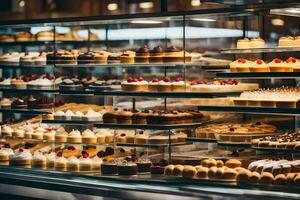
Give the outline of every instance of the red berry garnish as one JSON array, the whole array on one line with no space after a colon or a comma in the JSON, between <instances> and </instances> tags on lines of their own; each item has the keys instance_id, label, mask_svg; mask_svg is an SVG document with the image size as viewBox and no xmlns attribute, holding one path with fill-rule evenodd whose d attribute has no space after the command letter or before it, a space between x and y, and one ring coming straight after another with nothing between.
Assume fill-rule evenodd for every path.
<instances>
[{"instance_id":1,"label":"red berry garnish","mask_svg":"<svg viewBox=\"0 0 300 200\"><path fill-rule=\"evenodd\" d=\"M273 62L277 63L281 63L282 61L282 60L277 58L273 60L275 61Z\"/></svg>"},{"instance_id":2,"label":"red berry garnish","mask_svg":"<svg viewBox=\"0 0 300 200\"><path fill-rule=\"evenodd\" d=\"M122 137L125 137L126 135L127 134L123 133L119 135Z\"/></svg>"},{"instance_id":3,"label":"red berry garnish","mask_svg":"<svg viewBox=\"0 0 300 200\"><path fill-rule=\"evenodd\" d=\"M77 159L81 158L81 155L80 155L76 157L78 158Z\"/></svg>"},{"instance_id":4,"label":"red berry garnish","mask_svg":"<svg viewBox=\"0 0 300 200\"><path fill-rule=\"evenodd\" d=\"M181 77L177 77L175 81L178 82L183 81L183 78Z\"/></svg>"},{"instance_id":5,"label":"red berry garnish","mask_svg":"<svg viewBox=\"0 0 300 200\"><path fill-rule=\"evenodd\" d=\"M259 59L255 62L258 64L263 64L263 60Z\"/></svg>"},{"instance_id":6,"label":"red berry garnish","mask_svg":"<svg viewBox=\"0 0 300 200\"><path fill-rule=\"evenodd\" d=\"M203 81L198 81L198 84L206 84L206 82L202 80Z\"/></svg>"},{"instance_id":7,"label":"red berry garnish","mask_svg":"<svg viewBox=\"0 0 300 200\"><path fill-rule=\"evenodd\" d=\"M134 78L132 82L138 82L140 81L136 78Z\"/></svg>"},{"instance_id":8,"label":"red berry garnish","mask_svg":"<svg viewBox=\"0 0 300 200\"><path fill-rule=\"evenodd\" d=\"M19 150L19 152L23 152L24 151L21 147Z\"/></svg>"},{"instance_id":9,"label":"red berry garnish","mask_svg":"<svg viewBox=\"0 0 300 200\"><path fill-rule=\"evenodd\" d=\"M171 81L169 77L165 77L164 80L164 82L170 82Z\"/></svg>"},{"instance_id":10,"label":"red berry garnish","mask_svg":"<svg viewBox=\"0 0 300 200\"><path fill-rule=\"evenodd\" d=\"M133 77L132 79L131 77L127 79L127 82L133 82Z\"/></svg>"},{"instance_id":11,"label":"red berry garnish","mask_svg":"<svg viewBox=\"0 0 300 200\"><path fill-rule=\"evenodd\" d=\"M139 133L140 135L144 135L142 134L145 132L141 131Z\"/></svg>"},{"instance_id":12,"label":"red berry garnish","mask_svg":"<svg viewBox=\"0 0 300 200\"><path fill-rule=\"evenodd\" d=\"M86 152L82 153L82 155L83 158L88 158L89 156L90 155Z\"/></svg>"},{"instance_id":13,"label":"red berry garnish","mask_svg":"<svg viewBox=\"0 0 300 200\"><path fill-rule=\"evenodd\" d=\"M57 157L62 157L63 155L63 153L62 152L58 152L57 155Z\"/></svg>"},{"instance_id":14,"label":"red berry garnish","mask_svg":"<svg viewBox=\"0 0 300 200\"><path fill-rule=\"evenodd\" d=\"M159 82L159 79L156 78L151 81L155 83Z\"/></svg>"},{"instance_id":15,"label":"red berry garnish","mask_svg":"<svg viewBox=\"0 0 300 200\"><path fill-rule=\"evenodd\" d=\"M246 63L246 59L238 59L238 63Z\"/></svg>"},{"instance_id":16,"label":"red berry garnish","mask_svg":"<svg viewBox=\"0 0 300 200\"><path fill-rule=\"evenodd\" d=\"M193 81L189 84L192 85L197 85L197 82L195 81Z\"/></svg>"},{"instance_id":17,"label":"red berry garnish","mask_svg":"<svg viewBox=\"0 0 300 200\"><path fill-rule=\"evenodd\" d=\"M297 61L294 57L290 57L285 61L288 63L293 62L291 63L296 63Z\"/></svg>"},{"instance_id":18,"label":"red berry garnish","mask_svg":"<svg viewBox=\"0 0 300 200\"><path fill-rule=\"evenodd\" d=\"M139 77L138 80L140 81L144 81L144 78L143 77Z\"/></svg>"}]
</instances>

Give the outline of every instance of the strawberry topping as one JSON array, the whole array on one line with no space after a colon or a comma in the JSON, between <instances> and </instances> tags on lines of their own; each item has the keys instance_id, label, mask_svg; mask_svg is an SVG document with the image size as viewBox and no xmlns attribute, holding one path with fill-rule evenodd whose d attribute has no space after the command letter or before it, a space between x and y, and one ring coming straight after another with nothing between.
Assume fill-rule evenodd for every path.
<instances>
[{"instance_id":1,"label":"strawberry topping","mask_svg":"<svg viewBox=\"0 0 300 200\"><path fill-rule=\"evenodd\" d=\"M133 82L133 78L129 77L127 80L127 82Z\"/></svg>"},{"instance_id":2,"label":"strawberry topping","mask_svg":"<svg viewBox=\"0 0 300 200\"><path fill-rule=\"evenodd\" d=\"M263 64L263 60L259 59L255 62L258 64Z\"/></svg>"},{"instance_id":3,"label":"strawberry topping","mask_svg":"<svg viewBox=\"0 0 300 200\"><path fill-rule=\"evenodd\" d=\"M160 79L156 78L151 81L155 83L159 82L159 80Z\"/></svg>"},{"instance_id":4,"label":"strawberry topping","mask_svg":"<svg viewBox=\"0 0 300 200\"><path fill-rule=\"evenodd\" d=\"M277 63L281 63L282 61L282 60L277 58L273 60L275 61L273 62Z\"/></svg>"},{"instance_id":5,"label":"strawberry topping","mask_svg":"<svg viewBox=\"0 0 300 200\"><path fill-rule=\"evenodd\" d=\"M238 59L238 63L246 63L246 59Z\"/></svg>"},{"instance_id":6,"label":"strawberry topping","mask_svg":"<svg viewBox=\"0 0 300 200\"><path fill-rule=\"evenodd\" d=\"M57 157L62 157L63 153L62 152L58 152L57 155Z\"/></svg>"},{"instance_id":7,"label":"strawberry topping","mask_svg":"<svg viewBox=\"0 0 300 200\"><path fill-rule=\"evenodd\" d=\"M143 77L139 77L138 80L140 81L144 81L144 78Z\"/></svg>"},{"instance_id":8,"label":"strawberry topping","mask_svg":"<svg viewBox=\"0 0 300 200\"><path fill-rule=\"evenodd\" d=\"M175 81L178 82L183 81L183 78L181 77L177 77Z\"/></svg>"},{"instance_id":9,"label":"strawberry topping","mask_svg":"<svg viewBox=\"0 0 300 200\"><path fill-rule=\"evenodd\" d=\"M164 82L170 82L171 81L169 77L165 77L164 80Z\"/></svg>"}]
</instances>

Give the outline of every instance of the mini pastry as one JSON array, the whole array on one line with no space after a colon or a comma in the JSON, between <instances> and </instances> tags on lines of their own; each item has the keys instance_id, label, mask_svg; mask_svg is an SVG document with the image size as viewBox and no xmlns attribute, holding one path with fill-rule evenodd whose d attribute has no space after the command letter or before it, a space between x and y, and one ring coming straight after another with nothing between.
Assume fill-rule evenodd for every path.
<instances>
[{"instance_id":1,"label":"mini pastry","mask_svg":"<svg viewBox=\"0 0 300 200\"><path fill-rule=\"evenodd\" d=\"M261 177L259 181L259 184L268 185L272 184L274 180L274 177L271 173L267 172L263 172L261 175Z\"/></svg>"},{"instance_id":2,"label":"mini pastry","mask_svg":"<svg viewBox=\"0 0 300 200\"><path fill-rule=\"evenodd\" d=\"M154 49L150 51L150 55L149 59L150 63L161 63L163 62L163 58L164 54L163 50L161 46L157 46L153 48Z\"/></svg>"},{"instance_id":3,"label":"mini pastry","mask_svg":"<svg viewBox=\"0 0 300 200\"><path fill-rule=\"evenodd\" d=\"M95 170L99 170L101 167L101 165L103 161L100 157L96 156L92 158L92 169Z\"/></svg>"},{"instance_id":4,"label":"mini pastry","mask_svg":"<svg viewBox=\"0 0 300 200\"><path fill-rule=\"evenodd\" d=\"M31 163L32 159L32 155L29 150L21 148L16 150L15 151L13 155L12 153L9 157L9 164L15 166L29 166Z\"/></svg>"},{"instance_id":5,"label":"mini pastry","mask_svg":"<svg viewBox=\"0 0 300 200\"><path fill-rule=\"evenodd\" d=\"M202 166L198 168L197 171L196 177L197 176L199 178L204 179L208 178L208 172L209 168L205 167L202 167Z\"/></svg>"},{"instance_id":6,"label":"mini pastry","mask_svg":"<svg viewBox=\"0 0 300 200\"><path fill-rule=\"evenodd\" d=\"M183 165L175 165L173 170L172 173L173 176L180 176L178 177L182 176L182 174L184 167Z\"/></svg>"},{"instance_id":7,"label":"mini pastry","mask_svg":"<svg viewBox=\"0 0 300 200\"><path fill-rule=\"evenodd\" d=\"M238 62L236 66L236 71L239 72L250 72L250 66L252 66L252 62L248 60L244 59L239 59L237 60Z\"/></svg>"},{"instance_id":8,"label":"mini pastry","mask_svg":"<svg viewBox=\"0 0 300 200\"><path fill-rule=\"evenodd\" d=\"M120 63L120 54L110 54L109 56L108 54L107 63L110 64L116 64Z\"/></svg>"},{"instance_id":9,"label":"mini pastry","mask_svg":"<svg viewBox=\"0 0 300 200\"><path fill-rule=\"evenodd\" d=\"M175 82L172 82L171 85L171 90L174 92L185 92L186 88L186 85L182 77L177 77L179 78L176 78Z\"/></svg>"},{"instance_id":10,"label":"mini pastry","mask_svg":"<svg viewBox=\"0 0 300 200\"><path fill-rule=\"evenodd\" d=\"M23 138L24 136L25 131L21 129L15 129L12 134L12 136L19 138Z\"/></svg>"},{"instance_id":11,"label":"mini pastry","mask_svg":"<svg viewBox=\"0 0 300 200\"><path fill-rule=\"evenodd\" d=\"M278 46L281 47L289 47L294 46L294 38L290 36L286 37L281 37L279 38L279 42Z\"/></svg>"},{"instance_id":12,"label":"mini pastry","mask_svg":"<svg viewBox=\"0 0 300 200\"><path fill-rule=\"evenodd\" d=\"M253 65L250 65L249 70L250 68L250 72L268 72L270 71L268 66L263 60L259 59L255 61L251 64Z\"/></svg>"},{"instance_id":13,"label":"mini pastry","mask_svg":"<svg viewBox=\"0 0 300 200\"><path fill-rule=\"evenodd\" d=\"M83 131L82 134L82 142L85 143L97 143L97 138L94 132L89 129L87 129Z\"/></svg>"},{"instance_id":14,"label":"mini pastry","mask_svg":"<svg viewBox=\"0 0 300 200\"><path fill-rule=\"evenodd\" d=\"M173 171L175 167L175 165L169 165L165 167L164 174L167 176L169 176L173 174Z\"/></svg>"},{"instance_id":15,"label":"mini pastry","mask_svg":"<svg viewBox=\"0 0 300 200\"><path fill-rule=\"evenodd\" d=\"M265 46L265 41L263 39L259 38L252 38L250 41L250 47L253 48L264 48Z\"/></svg>"},{"instance_id":16,"label":"mini pastry","mask_svg":"<svg viewBox=\"0 0 300 200\"><path fill-rule=\"evenodd\" d=\"M116 137L116 141L119 143L124 143L122 144L126 143L126 133L121 133Z\"/></svg>"},{"instance_id":17,"label":"mini pastry","mask_svg":"<svg viewBox=\"0 0 300 200\"><path fill-rule=\"evenodd\" d=\"M67 158L71 156L77 156L79 154L79 150L77 149L73 146L69 146L68 148L63 150L63 156Z\"/></svg>"},{"instance_id":18,"label":"mini pastry","mask_svg":"<svg viewBox=\"0 0 300 200\"><path fill-rule=\"evenodd\" d=\"M150 57L148 46L146 45L142 46L144 47L139 48L136 52L135 59L135 63L149 63L149 55Z\"/></svg>"},{"instance_id":19,"label":"mini pastry","mask_svg":"<svg viewBox=\"0 0 300 200\"><path fill-rule=\"evenodd\" d=\"M80 171L90 171L92 170L93 162L90 158L88 153L84 151L82 153L82 157L81 155L79 159L80 163Z\"/></svg>"},{"instance_id":20,"label":"mini pastry","mask_svg":"<svg viewBox=\"0 0 300 200\"><path fill-rule=\"evenodd\" d=\"M52 152L46 155L46 162L48 167L54 167L55 165L56 153L54 152Z\"/></svg>"},{"instance_id":21,"label":"mini pastry","mask_svg":"<svg viewBox=\"0 0 300 200\"><path fill-rule=\"evenodd\" d=\"M293 71L295 72L300 71L300 61L298 59L291 57L290 57L285 61L286 63L286 71L289 72L293 72Z\"/></svg>"},{"instance_id":22,"label":"mini pastry","mask_svg":"<svg viewBox=\"0 0 300 200\"><path fill-rule=\"evenodd\" d=\"M44 154L40 152L36 152L36 154L35 152L32 158L32 165L35 167L45 168L46 167L46 163L47 159L45 155L42 155Z\"/></svg>"},{"instance_id":23,"label":"mini pastry","mask_svg":"<svg viewBox=\"0 0 300 200\"><path fill-rule=\"evenodd\" d=\"M67 170L70 171L79 171L79 159L77 157L73 156L72 156L68 158L67 161Z\"/></svg>"},{"instance_id":24,"label":"mini pastry","mask_svg":"<svg viewBox=\"0 0 300 200\"><path fill-rule=\"evenodd\" d=\"M216 179L222 179L224 174L224 167L220 167L222 168L217 168L217 170L215 176Z\"/></svg>"},{"instance_id":25,"label":"mini pastry","mask_svg":"<svg viewBox=\"0 0 300 200\"><path fill-rule=\"evenodd\" d=\"M164 79L158 82L157 89L158 92L168 92L172 91L171 83L171 79L169 77L165 77Z\"/></svg>"},{"instance_id":26,"label":"mini pastry","mask_svg":"<svg viewBox=\"0 0 300 200\"><path fill-rule=\"evenodd\" d=\"M215 179L216 177L216 175L218 168L214 166L212 167L210 167L208 171L208 177L211 179Z\"/></svg>"},{"instance_id":27,"label":"mini pastry","mask_svg":"<svg viewBox=\"0 0 300 200\"><path fill-rule=\"evenodd\" d=\"M116 174L118 173L118 169L117 164L113 161L106 161L102 163L101 166L101 173L105 175L106 174L111 175Z\"/></svg>"},{"instance_id":28,"label":"mini pastry","mask_svg":"<svg viewBox=\"0 0 300 200\"><path fill-rule=\"evenodd\" d=\"M229 159L229 160L225 162L225 166L230 167L228 168L232 168L241 167L242 163L238 160L234 159Z\"/></svg>"},{"instance_id":29,"label":"mini pastry","mask_svg":"<svg viewBox=\"0 0 300 200\"><path fill-rule=\"evenodd\" d=\"M11 149L9 144L8 143L6 144L2 147L0 149L0 162L9 161L9 156L14 154L13 150Z\"/></svg>"},{"instance_id":30,"label":"mini pastry","mask_svg":"<svg viewBox=\"0 0 300 200\"><path fill-rule=\"evenodd\" d=\"M132 119L132 124L147 124L147 122L146 117L148 116L148 112L146 111L144 111L140 112L136 110L134 111L133 111L131 119Z\"/></svg>"},{"instance_id":31,"label":"mini pastry","mask_svg":"<svg viewBox=\"0 0 300 200\"><path fill-rule=\"evenodd\" d=\"M133 116L132 112L127 109L123 109L123 111L118 111L116 114L116 120L118 124L131 124L132 122L132 121L131 117Z\"/></svg>"},{"instance_id":32,"label":"mini pastry","mask_svg":"<svg viewBox=\"0 0 300 200\"><path fill-rule=\"evenodd\" d=\"M196 171L195 167L191 166L184 166L183 173L182 171L182 176L185 178L189 178L191 179L195 177L197 173L197 169Z\"/></svg>"},{"instance_id":33,"label":"mini pastry","mask_svg":"<svg viewBox=\"0 0 300 200\"><path fill-rule=\"evenodd\" d=\"M132 162L128 162L124 160L123 162L118 164L117 167L119 176L120 175L136 175L137 173L137 166L136 164Z\"/></svg>"},{"instance_id":34,"label":"mini pastry","mask_svg":"<svg viewBox=\"0 0 300 200\"><path fill-rule=\"evenodd\" d=\"M275 58L277 59L273 59L272 62L268 63L268 65L271 73L272 72L285 72L286 70L285 64L281 59Z\"/></svg>"},{"instance_id":35,"label":"mini pastry","mask_svg":"<svg viewBox=\"0 0 300 200\"><path fill-rule=\"evenodd\" d=\"M237 42L237 48L240 49L247 49L251 47L250 44L250 40L247 38L243 38L245 39L239 39Z\"/></svg>"},{"instance_id":36,"label":"mini pastry","mask_svg":"<svg viewBox=\"0 0 300 200\"><path fill-rule=\"evenodd\" d=\"M186 62L190 62L191 60L191 55L187 52L180 50L173 46L171 46L167 48L164 53L163 60L164 63L175 63Z\"/></svg>"},{"instance_id":37,"label":"mini pastry","mask_svg":"<svg viewBox=\"0 0 300 200\"><path fill-rule=\"evenodd\" d=\"M143 79L145 78L141 77L137 78L130 78L132 77L128 78L125 82L124 80L121 84L122 90L127 91L148 91L148 82Z\"/></svg>"},{"instance_id":38,"label":"mini pastry","mask_svg":"<svg viewBox=\"0 0 300 200\"><path fill-rule=\"evenodd\" d=\"M233 169L229 168L225 168L224 171L223 178L226 179L236 179L237 173L237 171Z\"/></svg>"},{"instance_id":39,"label":"mini pastry","mask_svg":"<svg viewBox=\"0 0 300 200\"><path fill-rule=\"evenodd\" d=\"M237 182L240 184L248 184L249 182L249 177L251 176L251 172L248 170L243 170L239 172L236 178Z\"/></svg>"},{"instance_id":40,"label":"mini pastry","mask_svg":"<svg viewBox=\"0 0 300 200\"><path fill-rule=\"evenodd\" d=\"M276 185L286 185L286 180L287 182L286 176L283 174L279 174L275 176L274 183Z\"/></svg>"},{"instance_id":41,"label":"mini pastry","mask_svg":"<svg viewBox=\"0 0 300 200\"><path fill-rule=\"evenodd\" d=\"M81 132L77 130L73 130L68 134L67 141L67 142L80 143L82 142L82 137L80 133Z\"/></svg>"},{"instance_id":42,"label":"mini pastry","mask_svg":"<svg viewBox=\"0 0 300 200\"><path fill-rule=\"evenodd\" d=\"M135 62L135 52L131 51L127 51L123 53L120 57L120 62L123 63L131 64Z\"/></svg>"},{"instance_id":43,"label":"mini pastry","mask_svg":"<svg viewBox=\"0 0 300 200\"><path fill-rule=\"evenodd\" d=\"M138 168L138 172L150 172L150 170L152 163L149 159L138 159L138 161L136 163Z\"/></svg>"},{"instance_id":44,"label":"mini pastry","mask_svg":"<svg viewBox=\"0 0 300 200\"><path fill-rule=\"evenodd\" d=\"M56 131L55 137L55 141L60 142L67 142L68 133L62 128L62 129Z\"/></svg>"},{"instance_id":45,"label":"mini pastry","mask_svg":"<svg viewBox=\"0 0 300 200\"><path fill-rule=\"evenodd\" d=\"M97 112L93 111L95 110L89 109L86 114L82 117L82 120L89 121L97 122L98 121L102 121L103 117L101 113Z\"/></svg>"},{"instance_id":46,"label":"mini pastry","mask_svg":"<svg viewBox=\"0 0 300 200\"><path fill-rule=\"evenodd\" d=\"M134 142L136 144L147 144L149 139L149 135L145 132L143 131L139 131L135 137Z\"/></svg>"},{"instance_id":47,"label":"mini pastry","mask_svg":"<svg viewBox=\"0 0 300 200\"><path fill-rule=\"evenodd\" d=\"M49 141L54 141L55 140L55 136L56 132L53 130L47 130L43 135L43 139Z\"/></svg>"},{"instance_id":48,"label":"mini pastry","mask_svg":"<svg viewBox=\"0 0 300 200\"><path fill-rule=\"evenodd\" d=\"M55 163L55 167L56 169L64 171L65 170L67 166L67 162L66 158L63 157L63 153L62 152L58 152L56 155Z\"/></svg>"},{"instance_id":49,"label":"mini pastry","mask_svg":"<svg viewBox=\"0 0 300 200\"><path fill-rule=\"evenodd\" d=\"M160 81L158 78L154 78L153 80L148 83L148 90L151 92L157 92L158 90L158 85Z\"/></svg>"},{"instance_id":50,"label":"mini pastry","mask_svg":"<svg viewBox=\"0 0 300 200\"><path fill-rule=\"evenodd\" d=\"M257 172L252 172L249 178L249 183L252 184L258 184L259 180L260 182L261 175Z\"/></svg>"}]
</instances>

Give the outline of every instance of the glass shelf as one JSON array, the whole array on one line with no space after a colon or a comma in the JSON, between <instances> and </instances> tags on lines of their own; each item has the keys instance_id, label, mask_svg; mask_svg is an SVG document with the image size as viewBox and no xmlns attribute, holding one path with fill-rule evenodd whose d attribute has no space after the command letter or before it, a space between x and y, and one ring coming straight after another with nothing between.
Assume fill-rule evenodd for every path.
<instances>
[{"instance_id":1,"label":"glass shelf","mask_svg":"<svg viewBox=\"0 0 300 200\"><path fill-rule=\"evenodd\" d=\"M261 147L254 147L252 146L251 148L256 150L261 151L273 153L284 153L289 154L300 153L300 150L293 149L277 148Z\"/></svg>"},{"instance_id":2,"label":"glass shelf","mask_svg":"<svg viewBox=\"0 0 300 200\"><path fill-rule=\"evenodd\" d=\"M0 106L0 112L5 113L16 113L33 114L38 114L36 115L43 114L48 114L52 113L50 111L51 108L47 109L35 109L19 108L3 107Z\"/></svg>"},{"instance_id":3,"label":"glass shelf","mask_svg":"<svg viewBox=\"0 0 300 200\"><path fill-rule=\"evenodd\" d=\"M126 96L145 97L164 98L206 98L221 97L225 97L233 95L238 95L244 91L226 92L150 92L130 91L117 91L112 90L110 91L95 91L94 94L96 95L100 95L119 96Z\"/></svg>"},{"instance_id":4,"label":"glass shelf","mask_svg":"<svg viewBox=\"0 0 300 200\"><path fill-rule=\"evenodd\" d=\"M68 124L81 125L85 125L94 124L101 123L98 121L90 121L74 120L44 120L43 118L42 123L53 124Z\"/></svg>"},{"instance_id":5,"label":"glass shelf","mask_svg":"<svg viewBox=\"0 0 300 200\"><path fill-rule=\"evenodd\" d=\"M77 45L86 45L91 43L94 44L101 44L106 42L107 41L99 40L93 40L89 41L85 40L86 41L71 40L61 41L55 40L57 41L51 40L47 41L22 41L4 42L0 42L0 45L3 46L19 46L17 45L24 46L29 45L33 46L46 45L54 45L54 43L57 44L64 44L68 45L72 44Z\"/></svg>"},{"instance_id":6,"label":"glass shelf","mask_svg":"<svg viewBox=\"0 0 300 200\"><path fill-rule=\"evenodd\" d=\"M223 112L242 113L246 113L265 114L271 114L286 115L290 115L294 116L296 115L300 115L300 108L282 108L264 107L260 107L232 106L201 106L203 105L197 107L201 111L210 111Z\"/></svg>"},{"instance_id":7,"label":"glass shelf","mask_svg":"<svg viewBox=\"0 0 300 200\"><path fill-rule=\"evenodd\" d=\"M223 49L222 48L221 53L226 54L240 54L257 53L273 53L290 52L296 52L300 51L300 47L271 47L269 48L258 48L242 49L238 49L234 48L230 49Z\"/></svg>"},{"instance_id":8,"label":"glass shelf","mask_svg":"<svg viewBox=\"0 0 300 200\"><path fill-rule=\"evenodd\" d=\"M0 65L0 68L3 69L25 69L40 68L52 68L55 66L53 65L28 65L24 66L20 65L15 66L11 65Z\"/></svg>"},{"instance_id":9,"label":"glass shelf","mask_svg":"<svg viewBox=\"0 0 300 200\"><path fill-rule=\"evenodd\" d=\"M231 147L234 148L250 148L251 146L251 144L246 142L225 142L219 141L217 142L218 146L228 147L231 148Z\"/></svg>"},{"instance_id":10,"label":"glass shelf","mask_svg":"<svg viewBox=\"0 0 300 200\"><path fill-rule=\"evenodd\" d=\"M116 143L117 146L135 147L151 147L149 148L154 147L162 147L177 146L188 145L193 143L190 142L186 142L184 143L180 143L164 144L142 144L126 143Z\"/></svg>"},{"instance_id":11,"label":"glass shelf","mask_svg":"<svg viewBox=\"0 0 300 200\"><path fill-rule=\"evenodd\" d=\"M198 142L213 143L217 143L217 140L216 139L208 138L197 138L189 137L188 136L187 141L194 142Z\"/></svg>"},{"instance_id":12,"label":"glass shelf","mask_svg":"<svg viewBox=\"0 0 300 200\"><path fill-rule=\"evenodd\" d=\"M300 76L300 72L225 72L223 73L218 73L216 74L217 78L225 78L244 79L250 79L248 78L255 79L274 78L292 78L290 79L299 78Z\"/></svg>"},{"instance_id":13,"label":"glass shelf","mask_svg":"<svg viewBox=\"0 0 300 200\"><path fill-rule=\"evenodd\" d=\"M18 92L27 93L58 93L59 91L60 90L53 88L55 87L45 87L37 88L39 87L33 88L35 87L25 88L10 87L6 86L0 86L0 91L13 92L20 93Z\"/></svg>"},{"instance_id":14,"label":"glass shelf","mask_svg":"<svg viewBox=\"0 0 300 200\"><path fill-rule=\"evenodd\" d=\"M138 129L157 130L167 130L178 129L191 128L195 128L200 126L206 124L213 122L214 121L211 120L207 121L195 123L185 124L172 124L168 125L150 124L110 124L95 124L95 127L102 128L122 129Z\"/></svg>"}]
</instances>

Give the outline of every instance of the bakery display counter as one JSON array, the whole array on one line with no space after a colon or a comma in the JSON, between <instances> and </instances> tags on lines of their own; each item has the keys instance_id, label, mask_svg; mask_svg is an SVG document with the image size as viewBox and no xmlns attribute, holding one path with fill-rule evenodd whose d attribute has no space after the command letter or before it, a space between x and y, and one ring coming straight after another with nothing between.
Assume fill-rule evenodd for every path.
<instances>
[{"instance_id":1,"label":"bakery display counter","mask_svg":"<svg viewBox=\"0 0 300 200\"><path fill-rule=\"evenodd\" d=\"M283 115L292 115L290 116L300 115L300 109L298 108L283 108L265 107L261 107L241 106L213 106L207 105L209 106L203 105L197 107L201 111L211 111L222 112L241 113L247 113L264 114Z\"/></svg>"},{"instance_id":2,"label":"bakery display counter","mask_svg":"<svg viewBox=\"0 0 300 200\"><path fill-rule=\"evenodd\" d=\"M220 72L222 73L217 73L216 76L218 78L225 78L244 79L264 79L277 78L281 78L288 79L286 78L293 79L297 78L300 76L300 72Z\"/></svg>"}]
</instances>

